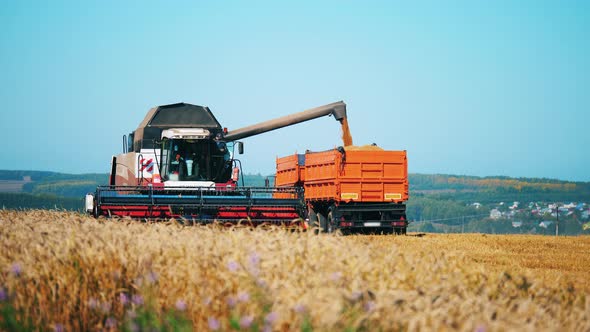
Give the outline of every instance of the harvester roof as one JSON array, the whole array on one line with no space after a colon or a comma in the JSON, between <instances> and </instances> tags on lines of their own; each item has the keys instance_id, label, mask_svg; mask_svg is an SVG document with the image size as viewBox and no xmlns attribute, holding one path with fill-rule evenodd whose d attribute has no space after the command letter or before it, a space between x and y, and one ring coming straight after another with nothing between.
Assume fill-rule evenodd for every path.
<instances>
[{"instance_id":1,"label":"harvester roof","mask_svg":"<svg viewBox=\"0 0 590 332\"><path fill-rule=\"evenodd\" d=\"M136 152L143 148L153 148L153 140L159 140L161 137L162 130L173 128L202 128L206 129L215 134L223 129L208 107L201 106L185 103L174 104L158 106L150 109L143 120L133 134L134 134L134 148Z\"/></svg>"},{"instance_id":2,"label":"harvester roof","mask_svg":"<svg viewBox=\"0 0 590 332\"><path fill-rule=\"evenodd\" d=\"M146 116L137 129L148 127L171 128L177 128L181 127L188 128L202 128L221 129L221 126L208 107L206 107L184 103L175 103L177 104L164 105L155 107L149 110Z\"/></svg>"}]
</instances>

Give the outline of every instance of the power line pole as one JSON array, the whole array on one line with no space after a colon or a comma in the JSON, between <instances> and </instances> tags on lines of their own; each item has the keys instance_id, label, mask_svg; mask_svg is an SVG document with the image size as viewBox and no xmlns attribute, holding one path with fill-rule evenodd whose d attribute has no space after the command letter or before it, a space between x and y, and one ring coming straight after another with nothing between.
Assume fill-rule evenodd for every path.
<instances>
[{"instance_id":1,"label":"power line pole","mask_svg":"<svg viewBox=\"0 0 590 332\"><path fill-rule=\"evenodd\" d=\"M558 236L559 222L559 204L556 204L556 214L557 218L556 225L556 232L555 234L556 238Z\"/></svg>"},{"instance_id":2,"label":"power line pole","mask_svg":"<svg viewBox=\"0 0 590 332\"><path fill-rule=\"evenodd\" d=\"M464 233L464 226L465 220L465 216L463 216L462 219L462 224L461 233Z\"/></svg>"}]
</instances>

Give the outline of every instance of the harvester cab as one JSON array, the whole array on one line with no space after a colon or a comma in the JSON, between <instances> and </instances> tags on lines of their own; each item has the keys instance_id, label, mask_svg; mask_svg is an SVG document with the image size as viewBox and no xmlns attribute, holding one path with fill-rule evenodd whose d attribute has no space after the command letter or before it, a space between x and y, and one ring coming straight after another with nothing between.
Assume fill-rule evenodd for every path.
<instances>
[{"instance_id":1,"label":"harvester cab","mask_svg":"<svg viewBox=\"0 0 590 332\"><path fill-rule=\"evenodd\" d=\"M152 185L160 187L180 187L193 188L222 186L235 186L236 181L231 177L233 168L239 164L234 159L234 149L240 142L226 142L223 138L223 130L209 109L201 106L180 103L152 108L136 130L129 134L128 138L124 138L123 153L113 157L109 185L114 186L139 186Z\"/></svg>"},{"instance_id":2,"label":"harvester cab","mask_svg":"<svg viewBox=\"0 0 590 332\"><path fill-rule=\"evenodd\" d=\"M287 126L332 114L339 121L346 117L346 106L342 101L227 132L219 123L208 107L182 103L160 106L151 108L136 130L123 139L123 153L112 157L109 186L99 186L94 194L87 194L85 204L86 210L96 216L127 216L145 218L158 218L181 217L207 222L212 220L236 222L243 219L253 223L267 222L280 223L300 218L305 210L301 188L249 187L237 186L242 165L235 155L243 153L243 144L238 140Z\"/></svg>"},{"instance_id":3,"label":"harvester cab","mask_svg":"<svg viewBox=\"0 0 590 332\"><path fill-rule=\"evenodd\" d=\"M160 163L160 178L166 185L175 186L187 185L192 186L213 186L217 183L234 183L231 178L234 142L228 143L210 138L210 133L204 129L170 129L162 131L162 139L159 143L161 152Z\"/></svg>"}]
</instances>

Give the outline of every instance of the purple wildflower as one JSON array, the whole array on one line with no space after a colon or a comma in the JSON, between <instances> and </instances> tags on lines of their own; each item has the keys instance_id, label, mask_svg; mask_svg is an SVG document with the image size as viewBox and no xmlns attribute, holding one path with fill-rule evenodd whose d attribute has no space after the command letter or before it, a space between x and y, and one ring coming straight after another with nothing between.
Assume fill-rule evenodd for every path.
<instances>
[{"instance_id":1,"label":"purple wildflower","mask_svg":"<svg viewBox=\"0 0 590 332\"><path fill-rule=\"evenodd\" d=\"M90 298L88 301L88 307L91 309L95 309L99 306L99 302L94 298Z\"/></svg>"},{"instance_id":2,"label":"purple wildflower","mask_svg":"<svg viewBox=\"0 0 590 332\"><path fill-rule=\"evenodd\" d=\"M235 307L237 303L236 298L235 298L231 296L230 295L227 299L227 303L230 308L231 308Z\"/></svg>"},{"instance_id":3,"label":"purple wildflower","mask_svg":"<svg viewBox=\"0 0 590 332\"><path fill-rule=\"evenodd\" d=\"M486 327L483 325L478 326L475 330L475 332L486 332Z\"/></svg>"},{"instance_id":4,"label":"purple wildflower","mask_svg":"<svg viewBox=\"0 0 590 332\"><path fill-rule=\"evenodd\" d=\"M0 302L6 301L8 299L8 295L6 290L2 287L0 287Z\"/></svg>"},{"instance_id":5,"label":"purple wildflower","mask_svg":"<svg viewBox=\"0 0 590 332\"><path fill-rule=\"evenodd\" d=\"M264 320L266 324L272 325L277 319L278 318L278 314L274 311L267 314Z\"/></svg>"},{"instance_id":6,"label":"purple wildflower","mask_svg":"<svg viewBox=\"0 0 590 332\"><path fill-rule=\"evenodd\" d=\"M129 303L129 299L128 295L124 293L120 293L119 295L119 299L120 303L124 306L128 304Z\"/></svg>"},{"instance_id":7,"label":"purple wildflower","mask_svg":"<svg viewBox=\"0 0 590 332\"><path fill-rule=\"evenodd\" d=\"M11 268L11 272L14 276L19 277L22 273L22 268L20 264L21 263L16 262L12 264Z\"/></svg>"},{"instance_id":8,"label":"purple wildflower","mask_svg":"<svg viewBox=\"0 0 590 332\"><path fill-rule=\"evenodd\" d=\"M58 323L54 325L54 332L63 332L64 330L64 326L61 324Z\"/></svg>"},{"instance_id":9,"label":"purple wildflower","mask_svg":"<svg viewBox=\"0 0 590 332\"><path fill-rule=\"evenodd\" d=\"M219 330L221 326L220 327L220 322L216 319L212 317L209 317L208 320L208 324L209 328L213 331L215 331Z\"/></svg>"},{"instance_id":10,"label":"purple wildflower","mask_svg":"<svg viewBox=\"0 0 590 332\"><path fill-rule=\"evenodd\" d=\"M117 322L115 318L111 317L110 317L106 319L105 323L105 327L108 329L112 329L117 327Z\"/></svg>"},{"instance_id":11,"label":"purple wildflower","mask_svg":"<svg viewBox=\"0 0 590 332\"><path fill-rule=\"evenodd\" d=\"M101 309L104 314L105 312L105 314L110 312L111 308L111 303L109 302L103 302L101 305Z\"/></svg>"},{"instance_id":12,"label":"purple wildflower","mask_svg":"<svg viewBox=\"0 0 590 332\"><path fill-rule=\"evenodd\" d=\"M295 305L293 309L294 309L295 312L300 313L300 314L305 312L306 310L305 306L302 304L299 303Z\"/></svg>"},{"instance_id":13,"label":"purple wildflower","mask_svg":"<svg viewBox=\"0 0 590 332\"><path fill-rule=\"evenodd\" d=\"M239 264L235 261L230 261L227 265L227 266L231 273L232 272L236 272L238 269L239 268Z\"/></svg>"},{"instance_id":14,"label":"purple wildflower","mask_svg":"<svg viewBox=\"0 0 590 332\"><path fill-rule=\"evenodd\" d=\"M187 305L186 302L180 299L176 302L175 306L177 310L181 311L185 311L187 309Z\"/></svg>"},{"instance_id":15,"label":"purple wildflower","mask_svg":"<svg viewBox=\"0 0 590 332\"><path fill-rule=\"evenodd\" d=\"M144 300L142 296L137 294L134 294L131 300L133 304L138 305L142 305L144 302Z\"/></svg>"},{"instance_id":16,"label":"purple wildflower","mask_svg":"<svg viewBox=\"0 0 590 332\"><path fill-rule=\"evenodd\" d=\"M240 302L248 302L250 298L249 294L246 292L240 292L237 297L239 303Z\"/></svg>"},{"instance_id":17,"label":"purple wildflower","mask_svg":"<svg viewBox=\"0 0 590 332\"><path fill-rule=\"evenodd\" d=\"M152 271L151 271L147 274L146 279L149 284L153 284L157 282L158 280L158 274L156 272Z\"/></svg>"},{"instance_id":18,"label":"purple wildflower","mask_svg":"<svg viewBox=\"0 0 590 332\"><path fill-rule=\"evenodd\" d=\"M267 285L266 281L262 280L264 279L258 278L256 282L259 287L265 288Z\"/></svg>"},{"instance_id":19,"label":"purple wildflower","mask_svg":"<svg viewBox=\"0 0 590 332\"><path fill-rule=\"evenodd\" d=\"M241 328L246 329L250 327L253 322L254 319L253 316L249 315L241 318L239 323Z\"/></svg>"},{"instance_id":20,"label":"purple wildflower","mask_svg":"<svg viewBox=\"0 0 590 332\"><path fill-rule=\"evenodd\" d=\"M249 257L249 263L251 267L256 267L259 265L260 261L260 257L257 252L252 252Z\"/></svg>"},{"instance_id":21,"label":"purple wildflower","mask_svg":"<svg viewBox=\"0 0 590 332\"><path fill-rule=\"evenodd\" d=\"M364 310L367 312L372 312L376 307L376 305L374 301L367 301L364 306Z\"/></svg>"},{"instance_id":22,"label":"purple wildflower","mask_svg":"<svg viewBox=\"0 0 590 332\"><path fill-rule=\"evenodd\" d=\"M269 325L264 325L263 330L262 328L262 332L272 332L272 327Z\"/></svg>"}]
</instances>

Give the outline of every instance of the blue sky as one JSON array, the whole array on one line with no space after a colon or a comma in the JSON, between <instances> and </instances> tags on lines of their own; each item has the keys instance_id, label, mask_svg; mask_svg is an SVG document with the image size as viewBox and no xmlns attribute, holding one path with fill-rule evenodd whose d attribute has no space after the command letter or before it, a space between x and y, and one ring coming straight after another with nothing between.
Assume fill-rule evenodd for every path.
<instances>
[{"instance_id":1,"label":"blue sky","mask_svg":"<svg viewBox=\"0 0 590 332\"><path fill-rule=\"evenodd\" d=\"M584 1L382 1L299 1L288 4L277 1L134 1L5 1L0 7L0 101L0 136L4 144L0 169L48 170L74 173L109 172L110 156L122 151L122 135L134 130L150 107L182 101L209 106L223 126L233 129L340 100L347 102L349 121L355 145L376 143L386 149L408 150L409 172L488 176L541 177L590 182L590 38L590 2ZM331 118L323 118L244 140L246 153L242 158L245 173L273 174L275 158L297 152L328 149L341 144L339 124Z\"/></svg>"}]
</instances>

